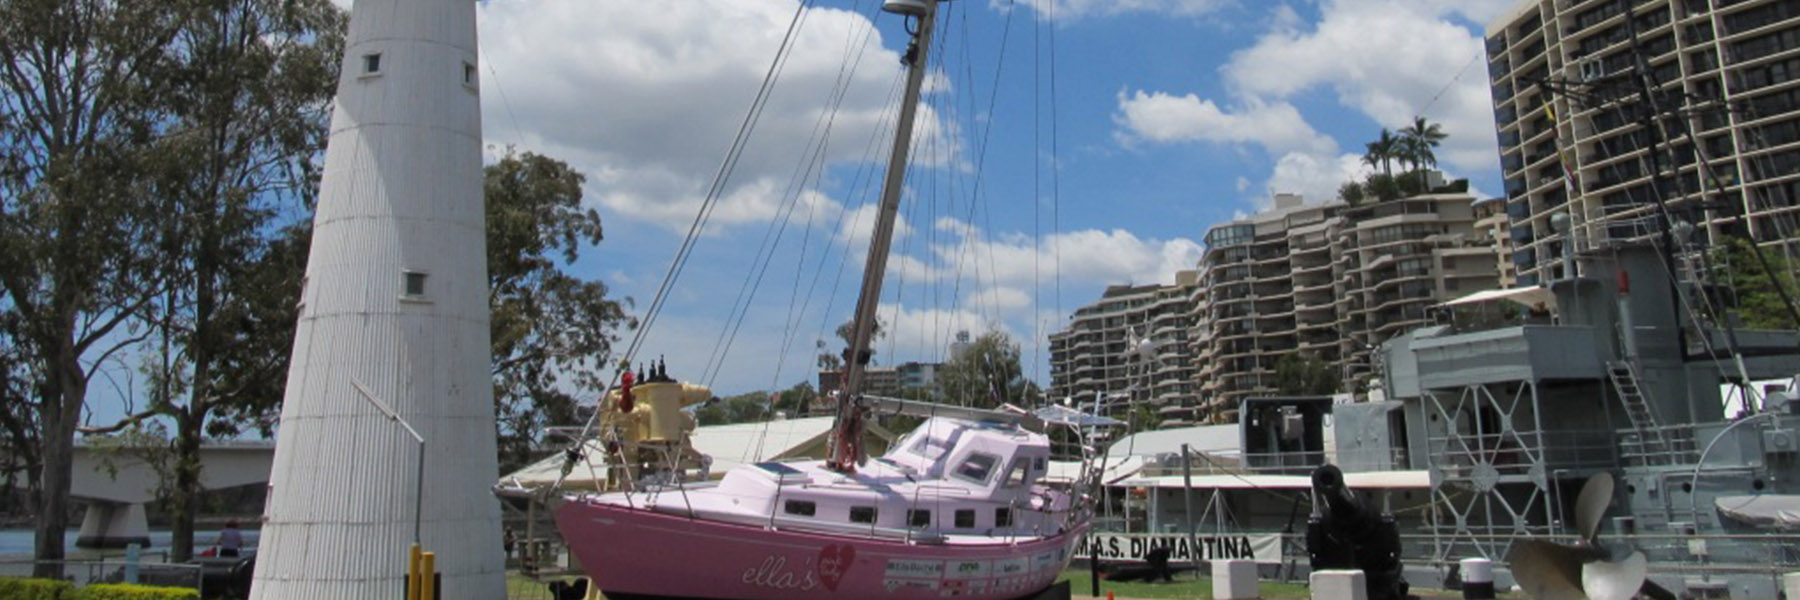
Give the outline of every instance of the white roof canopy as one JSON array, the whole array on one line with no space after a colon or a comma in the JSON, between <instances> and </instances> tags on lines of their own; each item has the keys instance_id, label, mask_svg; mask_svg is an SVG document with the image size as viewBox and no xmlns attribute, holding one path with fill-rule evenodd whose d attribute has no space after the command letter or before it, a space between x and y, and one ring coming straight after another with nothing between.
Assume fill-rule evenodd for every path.
<instances>
[{"instance_id":1,"label":"white roof canopy","mask_svg":"<svg viewBox=\"0 0 1800 600\"><path fill-rule=\"evenodd\" d=\"M1509 301L1528 306L1542 305L1546 308L1554 308L1556 304L1555 297L1548 288L1534 286L1506 289L1481 291L1457 298L1438 305L1445 307L1485 302L1502 301Z\"/></svg>"}]
</instances>

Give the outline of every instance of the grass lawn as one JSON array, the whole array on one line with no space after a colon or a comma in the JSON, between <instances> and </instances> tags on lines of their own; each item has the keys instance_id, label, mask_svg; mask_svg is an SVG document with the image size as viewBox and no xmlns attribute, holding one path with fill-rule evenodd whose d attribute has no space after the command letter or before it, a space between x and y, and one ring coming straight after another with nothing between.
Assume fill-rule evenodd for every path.
<instances>
[{"instance_id":1,"label":"grass lawn","mask_svg":"<svg viewBox=\"0 0 1800 600\"><path fill-rule=\"evenodd\" d=\"M1110 591L1120 598L1137 598L1150 599L1171 598L1211 600L1211 579L1178 576L1171 583L1113 582L1102 580L1100 598ZM533 600L550 598L546 585L548 580L538 581L513 572L507 576L508 600ZM1311 596L1307 586L1295 583L1261 582L1262 600L1309 600ZM1058 579L1070 581L1072 594L1080 596L1091 594L1091 579L1087 569L1069 569ZM1424 599L1437 600L1461 599L1461 592L1415 589L1410 592ZM1500 598L1514 598L1519 596L1502 593Z\"/></svg>"},{"instance_id":2,"label":"grass lawn","mask_svg":"<svg viewBox=\"0 0 1800 600\"><path fill-rule=\"evenodd\" d=\"M1166 583L1124 582L1101 581L1099 597L1104 598L1108 591L1121 598L1140 598L1147 599L1170 598L1208 600L1212 599L1211 577L1194 578L1191 574L1175 576L1174 581ZM1262 581L1260 587L1262 600L1310 600L1310 589L1305 584ZM1090 573L1085 569L1066 570L1060 580L1070 581L1072 594L1079 596L1091 595L1092 591ZM1424 600L1452 600L1462 598L1461 592L1456 591L1414 588L1408 592ZM1509 593L1502 593L1497 596L1502 599L1523 598L1525 596Z\"/></svg>"},{"instance_id":3,"label":"grass lawn","mask_svg":"<svg viewBox=\"0 0 1800 600\"><path fill-rule=\"evenodd\" d=\"M1101 581L1100 594L1102 599L1109 591L1122 598L1161 598L1212 599L1211 577L1195 578L1190 574L1175 576L1174 581L1168 583L1122 582ZM1260 587L1263 600L1308 600L1311 596L1307 586L1297 584L1262 582ZM1092 591L1090 573L1085 569L1072 569L1065 571L1060 579L1071 582L1071 592L1076 595L1090 595Z\"/></svg>"}]
</instances>

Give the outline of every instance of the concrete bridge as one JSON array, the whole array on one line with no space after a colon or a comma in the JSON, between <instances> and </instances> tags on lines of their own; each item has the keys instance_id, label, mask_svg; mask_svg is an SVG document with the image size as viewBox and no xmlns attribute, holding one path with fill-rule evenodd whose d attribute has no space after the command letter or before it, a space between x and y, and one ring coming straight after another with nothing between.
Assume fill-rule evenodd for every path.
<instances>
[{"instance_id":1,"label":"concrete bridge","mask_svg":"<svg viewBox=\"0 0 1800 600\"><path fill-rule=\"evenodd\" d=\"M154 500L161 481L155 467L145 460L143 450L114 446L96 446L78 442L74 454L72 496L88 505L76 543L81 548L113 548L135 543L149 545L148 528L144 504ZM268 482L271 469L275 442L270 441L211 442L201 447L201 487L208 490L221 489Z\"/></svg>"}]
</instances>

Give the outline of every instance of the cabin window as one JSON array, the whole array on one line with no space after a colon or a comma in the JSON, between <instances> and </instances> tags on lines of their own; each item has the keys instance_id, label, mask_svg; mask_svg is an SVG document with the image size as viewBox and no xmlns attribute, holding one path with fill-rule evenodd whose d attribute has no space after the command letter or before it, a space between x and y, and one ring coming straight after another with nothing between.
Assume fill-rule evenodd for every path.
<instances>
[{"instance_id":1,"label":"cabin window","mask_svg":"<svg viewBox=\"0 0 1800 600\"><path fill-rule=\"evenodd\" d=\"M876 507L862 506L854 506L850 508L849 515L850 521L856 523L868 523L872 524L876 522L878 513Z\"/></svg>"},{"instance_id":2,"label":"cabin window","mask_svg":"<svg viewBox=\"0 0 1800 600\"><path fill-rule=\"evenodd\" d=\"M1030 459L1019 459L1014 462L1013 466L1009 471L1006 479L1005 486L1010 488L1023 486L1026 482L1031 463Z\"/></svg>"},{"instance_id":3,"label":"cabin window","mask_svg":"<svg viewBox=\"0 0 1800 600\"><path fill-rule=\"evenodd\" d=\"M955 511L954 518L954 523L956 528L966 529L975 527L975 509L960 509Z\"/></svg>"},{"instance_id":4,"label":"cabin window","mask_svg":"<svg viewBox=\"0 0 1800 600\"><path fill-rule=\"evenodd\" d=\"M362 56L363 65L362 73L366 75L372 75L381 73L381 53L370 53Z\"/></svg>"},{"instance_id":5,"label":"cabin window","mask_svg":"<svg viewBox=\"0 0 1800 600\"><path fill-rule=\"evenodd\" d=\"M909 509L907 513L909 526L922 528L931 526L931 514L929 510L923 509Z\"/></svg>"},{"instance_id":6,"label":"cabin window","mask_svg":"<svg viewBox=\"0 0 1800 600\"><path fill-rule=\"evenodd\" d=\"M813 501L791 500L787 500L784 504L784 510L787 514L794 515L811 517L816 514L816 505Z\"/></svg>"},{"instance_id":7,"label":"cabin window","mask_svg":"<svg viewBox=\"0 0 1800 600\"><path fill-rule=\"evenodd\" d=\"M956 468L955 475L978 484L985 484L994 470L999 461L998 457L990 454L975 452L970 455L963 463Z\"/></svg>"},{"instance_id":8,"label":"cabin window","mask_svg":"<svg viewBox=\"0 0 1800 600\"><path fill-rule=\"evenodd\" d=\"M995 512L995 527L1008 527L1012 526L1013 520L1013 511L1011 507L998 507Z\"/></svg>"}]
</instances>

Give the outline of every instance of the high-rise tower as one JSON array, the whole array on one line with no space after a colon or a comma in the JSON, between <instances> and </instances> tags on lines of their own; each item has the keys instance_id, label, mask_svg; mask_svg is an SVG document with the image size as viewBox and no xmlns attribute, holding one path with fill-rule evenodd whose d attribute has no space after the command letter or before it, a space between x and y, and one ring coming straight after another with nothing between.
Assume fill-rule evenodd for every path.
<instances>
[{"instance_id":1,"label":"high-rise tower","mask_svg":"<svg viewBox=\"0 0 1800 600\"><path fill-rule=\"evenodd\" d=\"M443 599L491 599L505 595L498 503L489 491L497 471L489 360L490 356L474 0L357 0L354 6L333 117L252 595L259 600L327 598L345 600L399 597L418 516L425 550L436 552ZM415 490L421 448L407 432L375 407L389 406L426 440L422 488Z\"/></svg>"}]
</instances>

